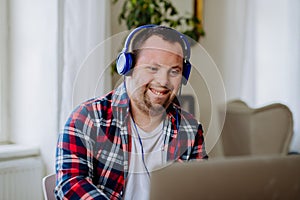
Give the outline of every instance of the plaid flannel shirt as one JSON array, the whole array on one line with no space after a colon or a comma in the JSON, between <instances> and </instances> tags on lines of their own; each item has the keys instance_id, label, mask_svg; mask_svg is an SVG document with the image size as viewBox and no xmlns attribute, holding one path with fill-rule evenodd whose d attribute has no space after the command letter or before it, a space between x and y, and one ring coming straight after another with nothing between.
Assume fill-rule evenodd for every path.
<instances>
[{"instance_id":1,"label":"plaid flannel shirt","mask_svg":"<svg viewBox=\"0 0 300 200\"><path fill-rule=\"evenodd\" d=\"M57 199L121 199L125 189L125 185L129 167L129 162L131 147L131 130L129 108L129 98L122 83L116 90L111 92L103 98L96 98L88 101L82 104L75 109L67 121L63 132L59 135L56 153L56 172L57 176L55 194ZM192 115L180 110L177 104L172 103L167 110L164 124L163 133L165 134L164 147L168 151L164 151L166 161L184 161L208 158L204 146L203 132L202 127Z\"/></svg>"}]
</instances>

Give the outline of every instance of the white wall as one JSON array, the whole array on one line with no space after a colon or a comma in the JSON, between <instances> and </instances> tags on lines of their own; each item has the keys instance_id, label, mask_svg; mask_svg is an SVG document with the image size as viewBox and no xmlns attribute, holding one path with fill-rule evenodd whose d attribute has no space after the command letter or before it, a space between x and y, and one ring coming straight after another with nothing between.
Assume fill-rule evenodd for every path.
<instances>
[{"instance_id":1,"label":"white wall","mask_svg":"<svg viewBox=\"0 0 300 200\"><path fill-rule=\"evenodd\" d=\"M224 79L225 84L226 88L227 98L231 99L239 97L240 93L240 77L238 76L241 72L242 58L243 57L242 52L241 46L244 41L245 30L241 23L244 19L243 15L240 14L244 12L244 7L245 1L237 0L230 0L222 1L214 0L205 1L204 8L204 28L207 35L200 41L216 63L220 70Z\"/></svg>"},{"instance_id":2,"label":"white wall","mask_svg":"<svg viewBox=\"0 0 300 200\"><path fill-rule=\"evenodd\" d=\"M9 49L10 81L9 96L10 110L9 114L10 120L11 141L16 143L36 146L40 147L43 158L48 172L54 171L55 147L56 143L58 118L57 111L58 107L57 102L57 40L57 1L24 0L9 0L9 20L10 28Z\"/></svg>"}]
</instances>

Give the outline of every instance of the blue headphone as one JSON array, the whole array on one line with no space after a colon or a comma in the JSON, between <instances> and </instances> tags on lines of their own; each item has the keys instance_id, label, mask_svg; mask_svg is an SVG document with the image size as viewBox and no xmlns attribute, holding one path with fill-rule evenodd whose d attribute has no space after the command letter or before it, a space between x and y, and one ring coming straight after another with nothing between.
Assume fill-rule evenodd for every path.
<instances>
[{"instance_id":1,"label":"blue headphone","mask_svg":"<svg viewBox=\"0 0 300 200\"><path fill-rule=\"evenodd\" d=\"M117 58L116 63L117 70L120 75L125 75L134 67L133 64L133 54L130 52L128 52L130 43L132 39L136 33L143 29L156 27L159 25L155 25L149 24L151 25L145 25L134 29L126 38L124 46L122 50L119 54ZM183 71L182 75L183 75L182 83L186 86L188 79L190 75L191 67L191 65L189 61L190 57L190 45L186 37L182 34L175 30L168 27L167 27L162 26L165 28L170 29L176 32L182 40L182 41L184 45L183 51L184 55L183 64Z\"/></svg>"}]
</instances>

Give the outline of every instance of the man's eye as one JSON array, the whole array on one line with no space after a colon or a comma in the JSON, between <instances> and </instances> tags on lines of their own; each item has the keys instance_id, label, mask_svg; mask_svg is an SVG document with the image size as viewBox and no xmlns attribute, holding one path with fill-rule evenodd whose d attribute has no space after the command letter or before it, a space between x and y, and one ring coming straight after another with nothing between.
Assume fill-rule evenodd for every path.
<instances>
[{"instance_id":1,"label":"man's eye","mask_svg":"<svg viewBox=\"0 0 300 200\"><path fill-rule=\"evenodd\" d=\"M152 72L157 72L158 71L158 67L150 66L148 66L147 69Z\"/></svg>"},{"instance_id":2,"label":"man's eye","mask_svg":"<svg viewBox=\"0 0 300 200\"><path fill-rule=\"evenodd\" d=\"M170 75L173 76L178 76L180 74L180 70L176 69L172 69L170 72Z\"/></svg>"}]
</instances>

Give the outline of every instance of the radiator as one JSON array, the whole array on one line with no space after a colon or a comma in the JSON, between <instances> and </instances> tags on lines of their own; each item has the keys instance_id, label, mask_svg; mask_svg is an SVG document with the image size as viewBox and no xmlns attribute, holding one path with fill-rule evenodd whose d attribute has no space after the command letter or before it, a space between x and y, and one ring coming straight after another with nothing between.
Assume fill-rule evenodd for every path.
<instances>
[{"instance_id":1,"label":"radiator","mask_svg":"<svg viewBox=\"0 0 300 200\"><path fill-rule=\"evenodd\" d=\"M15 158L11 160L0 160L0 200L16 200L20 199L25 200L43 200L42 185L42 178L44 175L44 169L43 165L42 160L38 155L34 157L20 158L19 159Z\"/></svg>"}]
</instances>

